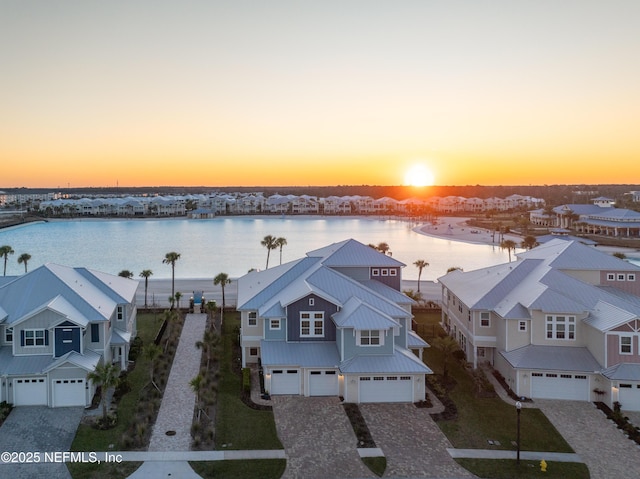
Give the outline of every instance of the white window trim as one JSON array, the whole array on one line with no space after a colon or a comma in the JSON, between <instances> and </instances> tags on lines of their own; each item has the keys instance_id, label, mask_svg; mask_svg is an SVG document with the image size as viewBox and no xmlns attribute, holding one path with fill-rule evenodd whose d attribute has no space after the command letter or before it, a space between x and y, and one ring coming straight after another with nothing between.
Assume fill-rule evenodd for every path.
<instances>
[{"instance_id":1,"label":"white window trim","mask_svg":"<svg viewBox=\"0 0 640 479\"><path fill-rule=\"evenodd\" d=\"M383 331L379 330L357 330L356 341L357 346L368 347L377 347L384 346L384 336ZM377 339L378 337L379 343L377 344L364 344L363 339L371 341L372 338L376 338L376 336L370 336L374 331L378 333Z\"/></svg>"},{"instance_id":2,"label":"white window trim","mask_svg":"<svg viewBox=\"0 0 640 479\"><path fill-rule=\"evenodd\" d=\"M313 306L315 305L315 301L314 298L309 298L308 304L309 306Z\"/></svg>"},{"instance_id":3,"label":"white window trim","mask_svg":"<svg viewBox=\"0 0 640 479\"><path fill-rule=\"evenodd\" d=\"M256 326L257 324L257 312L249 312L248 315L248 326Z\"/></svg>"},{"instance_id":4,"label":"white window trim","mask_svg":"<svg viewBox=\"0 0 640 479\"><path fill-rule=\"evenodd\" d=\"M381 269L381 275L384 276L388 276L389 274L389 270L385 268Z\"/></svg>"},{"instance_id":5,"label":"white window trim","mask_svg":"<svg viewBox=\"0 0 640 479\"><path fill-rule=\"evenodd\" d=\"M625 281L625 275L622 273L618 273L617 276L617 281Z\"/></svg>"},{"instance_id":6,"label":"white window trim","mask_svg":"<svg viewBox=\"0 0 640 479\"><path fill-rule=\"evenodd\" d=\"M568 341L576 341L576 320L575 316L565 315L546 315L545 322L545 339L549 340ZM566 327L564 332L565 334L565 338L557 338L558 330L557 328L558 324L564 324ZM549 323L552 325L551 334L552 332L552 338L547 337ZM565 318L564 323L559 323L557 319L557 318L561 317ZM571 324L573 327L573 338L568 337L570 336Z\"/></svg>"},{"instance_id":7,"label":"white window trim","mask_svg":"<svg viewBox=\"0 0 640 479\"><path fill-rule=\"evenodd\" d=\"M5 342L8 343L12 343L13 341L13 327L6 327L5 330ZM9 332L11 335L11 339L8 339Z\"/></svg>"},{"instance_id":8,"label":"white window trim","mask_svg":"<svg viewBox=\"0 0 640 479\"><path fill-rule=\"evenodd\" d=\"M521 332L527 332L528 328L527 321L519 321L518 324L518 331ZM524 326L524 328L522 327L520 326Z\"/></svg>"},{"instance_id":9,"label":"white window trim","mask_svg":"<svg viewBox=\"0 0 640 479\"><path fill-rule=\"evenodd\" d=\"M390 269L389 270L389 275L392 276L397 276L397 270L394 268Z\"/></svg>"},{"instance_id":10,"label":"white window trim","mask_svg":"<svg viewBox=\"0 0 640 479\"><path fill-rule=\"evenodd\" d=\"M272 330L280 330L281 328L281 319L270 319L269 324L269 329ZM274 327L274 323L277 323L277 327Z\"/></svg>"},{"instance_id":11,"label":"white window trim","mask_svg":"<svg viewBox=\"0 0 640 479\"><path fill-rule=\"evenodd\" d=\"M372 271L372 276L379 276L380 274L380 270L377 268L373 268Z\"/></svg>"},{"instance_id":12,"label":"white window trim","mask_svg":"<svg viewBox=\"0 0 640 479\"><path fill-rule=\"evenodd\" d=\"M633 274L628 274L627 279L627 281L635 281L636 279L636 275L632 273Z\"/></svg>"},{"instance_id":13,"label":"white window trim","mask_svg":"<svg viewBox=\"0 0 640 479\"><path fill-rule=\"evenodd\" d=\"M300 311L300 320L299 333L301 338L320 338L325 336L325 330L324 311ZM309 322L309 334L303 334L303 322ZM322 331L319 335L315 333L316 326L316 322L322 323ZM310 316L307 318L302 317L305 314ZM317 315L321 315L321 318L315 316Z\"/></svg>"},{"instance_id":14,"label":"white window trim","mask_svg":"<svg viewBox=\"0 0 640 479\"><path fill-rule=\"evenodd\" d=\"M24 346L29 348L36 347L40 348L46 346L46 336L45 329L24 329ZM33 332L33 338L27 338L27 332ZM37 332L42 332L42 337L40 338L37 337ZM33 344L27 344L28 339L33 339ZM42 339L42 344L37 344L38 339Z\"/></svg>"},{"instance_id":15,"label":"white window trim","mask_svg":"<svg viewBox=\"0 0 640 479\"><path fill-rule=\"evenodd\" d=\"M633 336L629 335L620 335L619 338L619 354L622 355L633 355ZM622 340L623 338L627 338L630 340L630 344L628 345L630 349L629 352L623 352L623 347Z\"/></svg>"},{"instance_id":16,"label":"white window trim","mask_svg":"<svg viewBox=\"0 0 640 479\"><path fill-rule=\"evenodd\" d=\"M490 313L486 312L481 312L480 315L480 324L479 322L480 327L485 328L490 328L491 326L491 322ZM487 324L483 324L483 320L487 322ZM486 317L482 317L485 316L486 314Z\"/></svg>"},{"instance_id":17,"label":"white window trim","mask_svg":"<svg viewBox=\"0 0 640 479\"><path fill-rule=\"evenodd\" d=\"M613 273L608 273L607 276L607 281L615 281L615 279L616 275Z\"/></svg>"},{"instance_id":18,"label":"white window trim","mask_svg":"<svg viewBox=\"0 0 640 479\"><path fill-rule=\"evenodd\" d=\"M124 321L125 317L125 313L124 306L120 305L118 305L116 309L116 317L117 321Z\"/></svg>"}]
</instances>

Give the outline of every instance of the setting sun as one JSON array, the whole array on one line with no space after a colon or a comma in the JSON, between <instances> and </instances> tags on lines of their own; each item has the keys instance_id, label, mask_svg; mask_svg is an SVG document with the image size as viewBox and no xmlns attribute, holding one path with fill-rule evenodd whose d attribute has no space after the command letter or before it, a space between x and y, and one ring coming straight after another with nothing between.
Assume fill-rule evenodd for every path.
<instances>
[{"instance_id":1,"label":"setting sun","mask_svg":"<svg viewBox=\"0 0 640 479\"><path fill-rule=\"evenodd\" d=\"M404 184L408 186L422 187L426 186L430 186L434 184L434 175L425 165L421 164L417 164L409 168L406 173L404 179Z\"/></svg>"}]
</instances>

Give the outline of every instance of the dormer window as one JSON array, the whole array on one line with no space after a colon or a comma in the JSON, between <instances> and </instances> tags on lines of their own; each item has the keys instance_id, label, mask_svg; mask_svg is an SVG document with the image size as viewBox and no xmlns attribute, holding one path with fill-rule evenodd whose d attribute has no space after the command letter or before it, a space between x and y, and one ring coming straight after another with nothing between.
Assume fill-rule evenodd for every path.
<instances>
[{"instance_id":1,"label":"dormer window","mask_svg":"<svg viewBox=\"0 0 640 479\"><path fill-rule=\"evenodd\" d=\"M363 346L379 346L383 344L383 337L380 330L362 330L358 332L358 345Z\"/></svg>"},{"instance_id":2,"label":"dormer window","mask_svg":"<svg viewBox=\"0 0 640 479\"><path fill-rule=\"evenodd\" d=\"M13 341L13 327L7 327L5 330L5 342L8 343L12 343Z\"/></svg>"},{"instance_id":3,"label":"dormer window","mask_svg":"<svg viewBox=\"0 0 640 479\"><path fill-rule=\"evenodd\" d=\"M257 312L249 312L248 315L248 325L251 326L256 326L257 324Z\"/></svg>"},{"instance_id":4,"label":"dormer window","mask_svg":"<svg viewBox=\"0 0 640 479\"><path fill-rule=\"evenodd\" d=\"M117 308L116 317L117 321L123 321L124 319L124 308L122 305L118 305Z\"/></svg>"},{"instance_id":5,"label":"dormer window","mask_svg":"<svg viewBox=\"0 0 640 479\"><path fill-rule=\"evenodd\" d=\"M377 268L373 268L372 271L372 276L379 276L380 274L380 270Z\"/></svg>"}]
</instances>

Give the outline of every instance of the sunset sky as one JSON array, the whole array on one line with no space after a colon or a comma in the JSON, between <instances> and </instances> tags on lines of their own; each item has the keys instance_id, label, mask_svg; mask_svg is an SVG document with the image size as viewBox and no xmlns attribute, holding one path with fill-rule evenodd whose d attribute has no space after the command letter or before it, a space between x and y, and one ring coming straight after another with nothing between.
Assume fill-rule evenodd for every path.
<instances>
[{"instance_id":1,"label":"sunset sky","mask_svg":"<svg viewBox=\"0 0 640 479\"><path fill-rule=\"evenodd\" d=\"M419 163L431 172L437 185L484 184L639 183L640 175L640 0L548 0L248 1L178 0L99 1L1 0L0 15L0 187L41 187L197 185L228 186L405 184L407 169Z\"/></svg>"}]
</instances>

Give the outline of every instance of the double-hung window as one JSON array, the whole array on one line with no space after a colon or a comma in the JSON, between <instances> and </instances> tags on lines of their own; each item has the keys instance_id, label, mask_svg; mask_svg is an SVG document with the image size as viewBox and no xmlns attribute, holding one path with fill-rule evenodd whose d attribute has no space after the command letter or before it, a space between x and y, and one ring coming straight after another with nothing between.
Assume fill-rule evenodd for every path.
<instances>
[{"instance_id":1,"label":"double-hung window","mask_svg":"<svg viewBox=\"0 0 640 479\"><path fill-rule=\"evenodd\" d=\"M571 340L575 340L575 330L576 322L574 316L556 315L558 316L546 315L546 339Z\"/></svg>"},{"instance_id":2,"label":"double-hung window","mask_svg":"<svg viewBox=\"0 0 640 479\"><path fill-rule=\"evenodd\" d=\"M118 305L117 308L116 317L117 321L123 321L124 319L124 306L120 305Z\"/></svg>"},{"instance_id":3,"label":"double-hung window","mask_svg":"<svg viewBox=\"0 0 640 479\"><path fill-rule=\"evenodd\" d=\"M632 354L632 337L630 336L620 336L620 354Z\"/></svg>"},{"instance_id":4,"label":"double-hung window","mask_svg":"<svg viewBox=\"0 0 640 479\"><path fill-rule=\"evenodd\" d=\"M256 326L257 324L257 312L249 312L248 315L248 325L251 326Z\"/></svg>"},{"instance_id":5,"label":"double-hung window","mask_svg":"<svg viewBox=\"0 0 640 479\"><path fill-rule=\"evenodd\" d=\"M7 327L5 330L5 342L10 343L14 342L13 341L13 328L11 327Z\"/></svg>"},{"instance_id":6,"label":"double-hung window","mask_svg":"<svg viewBox=\"0 0 640 479\"><path fill-rule=\"evenodd\" d=\"M490 313L488 312L481 312L480 315L480 326L483 327L490 327Z\"/></svg>"},{"instance_id":7,"label":"double-hung window","mask_svg":"<svg viewBox=\"0 0 640 479\"><path fill-rule=\"evenodd\" d=\"M364 346L378 346L383 344L382 339L381 330L360 330L359 333L359 339L360 337L359 345Z\"/></svg>"},{"instance_id":8,"label":"double-hung window","mask_svg":"<svg viewBox=\"0 0 640 479\"><path fill-rule=\"evenodd\" d=\"M300 337L324 337L324 312L300 312Z\"/></svg>"},{"instance_id":9,"label":"double-hung window","mask_svg":"<svg viewBox=\"0 0 640 479\"><path fill-rule=\"evenodd\" d=\"M24 346L45 346L45 329L30 329L28 330L24 330Z\"/></svg>"}]
</instances>

